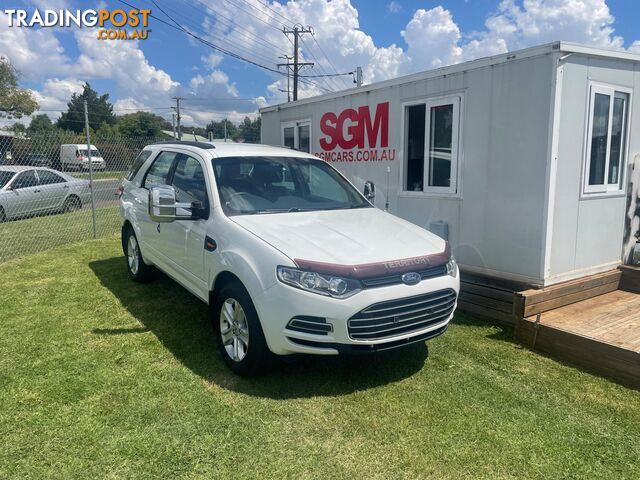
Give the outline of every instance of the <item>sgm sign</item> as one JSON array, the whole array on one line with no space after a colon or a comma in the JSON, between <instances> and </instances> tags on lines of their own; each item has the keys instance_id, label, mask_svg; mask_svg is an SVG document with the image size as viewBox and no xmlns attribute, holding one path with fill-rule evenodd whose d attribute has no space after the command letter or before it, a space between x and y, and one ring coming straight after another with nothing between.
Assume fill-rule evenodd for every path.
<instances>
[{"instance_id":1,"label":"sgm sign","mask_svg":"<svg viewBox=\"0 0 640 480\"><path fill-rule=\"evenodd\" d=\"M148 27L151 10L147 9L132 9L128 10L118 9L109 10L105 9L95 10L91 9L74 11L67 9L52 10L48 9L44 10L35 9L31 12L21 9L5 9L4 14L8 17L8 27L73 27L101 27L97 34L97 38L102 40L111 39L122 39L127 40L146 39L150 30L143 28L137 28L130 32L125 28L119 27Z\"/></svg>"},{"instance_id":2,"label":"sgm sign","mask_svg":"<svg viewBox=\"0 0 640 480\"><path fill-rule=\"evenodd\" d=\"M389 102L376 104L373 113L368 105L361 106L356 109L352 108L346 109L339 113L331 112L324 113L320 120L320 130L323 134L319 141L321 151L314 154L325 160L333 162L344 161L382 161L395 159L395 149L389 149Z\"/></svg>"}]
</instances>

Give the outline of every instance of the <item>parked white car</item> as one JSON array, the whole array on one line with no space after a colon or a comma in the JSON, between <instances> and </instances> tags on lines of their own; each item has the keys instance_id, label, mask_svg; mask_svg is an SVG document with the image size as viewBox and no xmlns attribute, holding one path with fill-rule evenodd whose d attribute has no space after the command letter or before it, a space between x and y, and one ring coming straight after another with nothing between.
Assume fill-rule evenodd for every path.
<instances>
[{"instance_id":1,"label":"parked white car","mask_svg":"<svg viewBox=\"0 0 640 480\"><path fill-rule=\"evenodd\" d=\"M89 181L77 179L67 174L47 168L20 166L0 166L0 222L16 218L31 216L44 213L61 212L68 212L79 210L83 204L90 202L90 196Z\"/></svg>"},{"instance_id":2,"label":"parked white car","mask_svg":"<svg viewBox=\"0 0 640 480\"><path fill-rule=\"evenodd\" d=\"M89 152L91 156L91 165L93 170L101 171L105 170L106 164L99 150L93 145L91 145L91 150L87 150L87 144L62 144L60 154L60 163L63 170L76 170L89 171Z\"/></svg>"},{"instance_id":3,"label":"parked white car","mask_svg":"<svg viewBox=\"0 0 640 480\"><path fill-rule=\"evenodd\" d=\"M130 277L138 281L147 280L154 265L210 305L211 317L221 353L229 367L238 374L254 374L264 369L272 354L283 355L298 353L325 355L384 350L426 340L444 332L453 315L459 290L459 273L446 241L425 230L378 209L329 164L303 152L262 145L168 142L147 146L136 159L121 189L122 241ZM374 185L367 185L370 196Z\"/></svg>"}]
</instances>

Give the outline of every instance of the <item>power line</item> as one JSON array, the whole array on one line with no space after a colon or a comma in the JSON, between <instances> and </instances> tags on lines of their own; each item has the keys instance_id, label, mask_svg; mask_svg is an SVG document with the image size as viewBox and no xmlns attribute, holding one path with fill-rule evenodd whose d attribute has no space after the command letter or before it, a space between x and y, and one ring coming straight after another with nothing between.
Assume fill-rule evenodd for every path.
<instances>
[{"instance_id":1,"label":"power line","mask_svg":"<svg viewBox=\"0 0 640 480\"><path fill-rule=\"evenodd\" d=\"M261 47L260 52L268 52L270 56L275 49L277 52L281 47L255 34L249 30L244 30L231 19L216 11L210 9L208 5L200 0L194 0L205 8L204 9L198 8L190 3L186 3L189 7L200 15L210 15L214 17L216 21L225 27L230 28L235 32L254 44L258 44ZM192 27L195 23L192 18L177 10L166 5L165 8L189 20ZM236 47L267 60L272 61L273 59L264 55L259 55L255 50L251 50L235 45ZM231 41L220 37L212 33L207 34L217 39L231 44Z\"/></svg>"},{"instance_id":2,"label":"power line","mask_svg":"<svg viewBox=\"0 0 640 480\"><path fill-rule=\"evenodd\" d=\"M234 44L225 38L223 38L212 33L206 35L208 35L215 38L219 41L232 45L237 49L244 51L246 55L257 57L269 63L274 59L260 54L254 50L250 50L240 45ZM186 29L170 15L154 0L149 0L174 24L174 28L176 28L186 32ZM168 6L168 9L175 11Z\"/></svg>"},{"instance_id":3,"label":"power line","mask_svg":"<svg viewBox=\"0 0 640 480\"><path fill-rule=\"evenodd\" d=\"M149 14L150 17L165 25L169 26L169 27L182 32L214 50L234 58L245 62L267 71L281 75L284 73L278 70L261 64L236 53L221 47L197 35L183 27L174 25L152 14ZM327 90L321 86L305 78L302 82L313 85L326 92ZM135 6L124 0L117 0L121 3L131 8L136 8Z\"/></svg>"}]
</instances>

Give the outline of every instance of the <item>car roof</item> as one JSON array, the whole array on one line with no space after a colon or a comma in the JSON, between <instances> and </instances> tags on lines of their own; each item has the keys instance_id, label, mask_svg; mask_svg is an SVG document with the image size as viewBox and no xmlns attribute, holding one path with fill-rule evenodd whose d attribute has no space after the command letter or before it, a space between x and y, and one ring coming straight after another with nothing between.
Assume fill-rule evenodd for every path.
<instances>
[{"instance_id":1,"label":"car roof","mask_svg":"<svg viewBox=\"0 0 640 480\"><path fill-rule=\"evenodd\" d=\"M28 166L0 165L0 171L6 171L10 172L17 173L28 170L48 171L52 171L55 173L63 173L44 167Z\"/></svg>"},{"instance_id":2,"label":"car roof","mask_svg":"<svg viewBox=\"0 0 640 480\"><path fill-rule=\"evenodd\" d=\"M277 147L269 145L244 143L220 142L171 141L159 142L148 146L150 147L167 146L173 146L197 150L206 150L216 157L243 156L286 156L307 157L318 158L310 154L285 147Z\"/></svg>"},{"instance_id":3,"label":"car roof","mask_svg":"<svg viewBox=\"0 0 640 480\"><path fill-rule=\"evenodd\" d=\"M10 165L4 166L5 165L0 165L0 171L6 171L16 173L27 170L31 170L36 168L37 167L23 166L14 166Z\"/></svg>"}]
</instances>

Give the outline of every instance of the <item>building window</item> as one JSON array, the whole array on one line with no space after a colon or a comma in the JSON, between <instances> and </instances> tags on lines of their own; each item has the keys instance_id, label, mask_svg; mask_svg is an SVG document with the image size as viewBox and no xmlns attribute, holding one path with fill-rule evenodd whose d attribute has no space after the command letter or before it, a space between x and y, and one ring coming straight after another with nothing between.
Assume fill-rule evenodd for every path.
<instances>
[{"instance_id":1,"label":"building window","mask_svg":"<svg viewBox=\"0 0 640 480\"><path fill-rule=\"evenodd\" d=\"M311 123L308 119L303 121L288 122L282 124L282 145L294 149L304 152L310 153L311 149Z\"/></svg>"},{"instance_id":2,"label":"building window","mask_svg":"<svg viewBox=\"0 0 640 480\"><path fill-rule=\"evenodd\" d=\"M460 97L456 96L429 101L405 107L405 168L404 191L419 191L431 193L457 194L457 178L460 106Z\"/></svg>"},{"instance_id":3,"label":"building window","mask_svg":"<svg viewBox=\"0 0 640 480\"><path fill-rule=\"evenodd\" d=\"M585 154L585 165L584 194L599 193L616 193L624 190L623 180L626 163L625 159L629 94L612 88L599 85L592 85L590 95L587 143Z\"/></svg>"}]
</instances>

